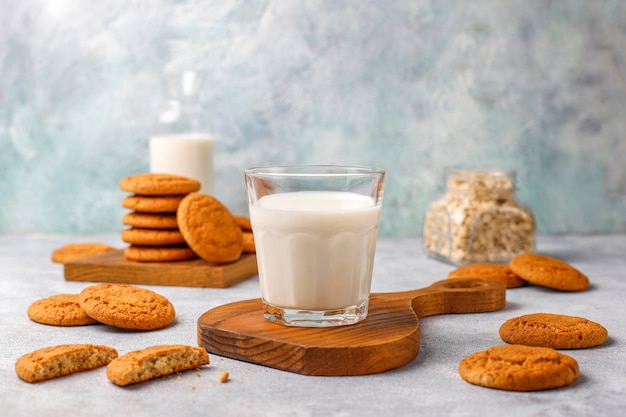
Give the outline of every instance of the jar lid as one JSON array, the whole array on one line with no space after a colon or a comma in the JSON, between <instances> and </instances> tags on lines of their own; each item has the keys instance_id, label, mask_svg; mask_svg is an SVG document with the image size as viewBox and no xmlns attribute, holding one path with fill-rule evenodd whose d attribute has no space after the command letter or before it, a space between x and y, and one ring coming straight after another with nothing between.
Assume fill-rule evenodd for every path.
<instances>
[{"instance_id":1,"label":"jar lid","mask_svg":"<svg viewBox=\"0 0 626 417\"><path fill-rule=\"evenodd\" d=\"M448 173L447 185L448 189L461 191L476 192L513 191L515 187L516 177L516 172L513 170L475 170L453 169Z\"/></svg>"}]
</instances>

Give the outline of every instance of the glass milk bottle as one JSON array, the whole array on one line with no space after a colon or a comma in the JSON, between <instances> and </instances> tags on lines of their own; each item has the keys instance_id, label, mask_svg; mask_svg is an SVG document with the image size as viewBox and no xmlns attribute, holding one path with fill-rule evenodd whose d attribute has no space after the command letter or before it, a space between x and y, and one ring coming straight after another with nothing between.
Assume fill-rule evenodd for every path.
<instances>
[{"instance_id":1,"label":"glass milk bottle","mask_svg":"<svg viewBox=\"0 0 626 417\"><path fill-rule=\"evenodd\" d=\"M214 175L213 138L207 127L206 117L199 103L199 93L201 82L200 75L193 71L185 71L177 81L174 96L167 104L166 108L159 116L156 132L149 140L150 172L182 175L193 178L201 182L201 192L212 196L214 187Z\"/></svg>"},{"instance_id":2,"label":"glass milk bottle","mask_svg":"<svg viewBox=\"0 0 626 417\"><path fill-rule=\"evenodd\" d=\"M480 171L454 170L448 175L446 192L443 198L431 204L426 214L424 224L424 250L428 256L457 265L485 262L508 262L516 255L524 253L533 253L535 248L535 221L532 212L515 199L516 172L512 171Z\"/></svg>"}]
</instances>

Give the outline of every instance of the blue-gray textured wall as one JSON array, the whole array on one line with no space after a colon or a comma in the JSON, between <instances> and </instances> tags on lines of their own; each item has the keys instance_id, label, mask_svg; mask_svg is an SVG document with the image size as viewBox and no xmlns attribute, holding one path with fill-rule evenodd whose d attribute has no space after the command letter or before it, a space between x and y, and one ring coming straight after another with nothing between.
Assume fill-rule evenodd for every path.
<instances>
[{"instance_id":1,"label":"blue-gray textured wall","mask_svg":"<svg viewBox=\"0 0 626 417\"><path fill-rule=\"evenodd\" d=\"M219 143L216 150L216 196L235 212L246 212L242 169L260 164L334 163L382 166L388 170L381 235L420 235L427 204L440 196L444 170L450 166L504 167L518 170L519 196L535 212L539 233L626 232L626 1L616 0L429 0L221 0L217 1L133 0L82 1L62 0L0 0L0 233L45 232L110 232L122 230L120 178L148 170L148 140L161 105L167 100L166 75L190 68L204 71L211 82L202 91L202 103Z\"/></svg>"}]
</instances>

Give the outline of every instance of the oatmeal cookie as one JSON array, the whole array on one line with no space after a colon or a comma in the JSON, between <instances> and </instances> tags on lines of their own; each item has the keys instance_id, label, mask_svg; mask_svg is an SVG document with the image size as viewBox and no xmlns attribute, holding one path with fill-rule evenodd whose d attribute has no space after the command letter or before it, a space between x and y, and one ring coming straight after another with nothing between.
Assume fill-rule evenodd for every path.
<instances>
[{"instance_id":1,"label":"oatmeal cookie","mask_svg":"<svg viewBox=\"0 0 626 417\"><path fill-rule=\"evenodd\" d=\"M543 255L531 254L525 254L514 257L509 264L513 272L523 279L534 284L563 291L580 291L588 289L589 285L589 281L588 277L569 264L565 262L555 258Z\"/></svg>"},{"instance_id":2,"label":"oatmeal cookie","mask_svg":"<svg viewBox=\"0 0 626 417\"><path fill-rule=\"evenodd\" d=\"M138 212L149 213L176 213L179 204L186 194L180 195L164 195L160 196L132 195L125 197L122 201L122 207Z\"/></svg>"},{"instance_id":3,"label":"oatmeal cookie","mask_svg":"<svg viewBox=\"0 0 626 417\"><path fill-rule=\"evenodd\" d=\"M208 262L219 264L233 262L240 258L243 248L243 237L242 230L226 207L214 197L200 193L193 193L185 197L178 208L177 217L180 230L185 240L194 252L200 257Z\"/></svg>"},{"instance_id":4,"label":"oatmeal cookie","mask_svg":"<svg viewBox=\"0 0 626 417\"><path fill-rule=\"evenodd\" d=\"M121 236L122 240L132 245L145 246L163 246L181 244L185 243L185 239L181 231L177 229L163 230L132 227L122 231Z\"/></svg>"},{"instance_id":5,"label":"oatmeal cookie","mask_svg":"<svg viewBox=\"0 0 626 417\"><path fill-rule=\"evenodd\" d=\"M32 303L27 310L27 314L31 320L43 324L59 326L73 326L88 325L98 323L96 320L88 316L82 309L79 304L79 298L78 294L59 294L38 300Z\"/></svg>"},{"instance_id":6,"label":"oatmeal cookie","mask_svg":"<svg viewBox=\"0 0 626 417\"><path fill-rule=\"evenodd\" d=\"M239 225L243 232L252 232L252 229L250 220L248 217L241 215L233 215L233 217L238 225Z\"/></svg>"},{"instance_id":7,"label":"oatmeal cookie","mask_svg":"<svg viewBox=\"0 0 626 417\"><path fill-rule=\"evenodd\" d=\"M183 176L171 174L142 173L123 178L119 184L120 188L125 191L141 195L175 195L186 194L200 190L200 182L191 178Z\"/></svg>"},{"instance_id":8,"label":"oatmeal cookie","mask_svg":"<svg viewBox=\"0 0 626 417\"><path fill-rule=\"evenodd\" d=\"M254 236L252 232L244 232L242 237L243 249L242 248L243 253L255 253L256 251Z\"/></svg>"},{"instance_id":9,"label":"oatmeal cookie","mask_svg":"<svg viewBox=\"0 0 626 417\"><path fill-rule=\"evenodd\" d=\"M595 347L603 344L608 336L608 331L602 325L584 318L559 314L535 313L512 318L503 323L499 329L499 333L504 342L515 344L521 344L533 346L551 347L557 349L577 349Z\"/></svg>"},{"instance_id":10,"label":"oatmeal cookie","mask_svg":"<svg viewBox=\"0 0 626 417\"><path fill-rule=\"evenodd\" d=\"M115 327L138 330L153 330L165 327L175 320L175 310L171 302L165 297L147 289L129 285L98 284L84 288L79 295L79 302L82 309L91 317L102 323Z\"/></svg>"},{"instance_id":11,"label":"oatmeal cookie","mask_svg":"<svg viewBox=\"0 0 626 417\"><path fill-rule=\"evenodd\" d=\"M122 218L122 223L132 227L150 229L177 229L178 227L175 213L150 213L132 212L125 214Z\"/></svg>"},{"instance_id":12,"label":"oatmeal cookie","mask_svg":"<svg viewBox=\"0 0 626 417\"><path fill-rule=\"evenodd\" d=\"M197 254L186 244L179 244L181 245L159 246L145 246L131 245L123 250L126 259L141 262L172 262L189 260L198 258Z\"/></svg>"},{"instance_id":13,"label":"oatmeal cookie","mask_svg":"<svg viewBox=\"0 0 626 417\"><path fill-rule=\"evenodd\" d=\"M209 356L205 348L182 345L159 345L127 353L113 360L107 367L107 376L115 385L125 386L172 374L180 371L194 369L210 363Z\"/></svg>"},{"instance_id":14,"label":"oatmeal cookie","mask_svg":"<svg viewBox=\"0 0 626 417\"><path fill-rule=\"evenodd\" d=\"M85 257L96 255L116 250L116 248L107 244L92 242L88 242L86 243L73 243L65 245L54 250L51 257L53 262L64 263Z\"/></svg>"},{"instance_id":15,"label":"oatmeal cookie","mask_svg":"<svg viewBox=\"0 0 626 417\"><path fill-rule=\"evenodd\" d=\"M523 286L528 283L516 275L515 275L509 266L505 264L485 263L475 263L462 266L450 272L447 278L475 278L479 279L500 281L506 284L507 288L515 288Z\"/></svg>"},{"instance_id":16,"label":"oatmeal cookie","mask_svg":"<svg viewBox=\"0 0 626 417\"><path fill-rule=\"evenodd\" d=\"M118 356L118 352L114 348L102 345L82 344L65 344L38 349L19 358L15 365L16 372L21 379L30 383L38 382L55 378L79 372L87 371L107 365Z\"/></svg>"},{"instance_id":17,"label":"oatmeal cookie","mask_svg":"<svg viewBox=\"0 0 626 417\"><path fill-rule=\"evenodd\" d=\"M492 347L482 352L477 352L466 357L460 362L459 371L462 378L472 384L490 388L513 391L533 391L544 390L562 387L570 384L577 379L580 373L578 364L574 358L558 352L551 348L520 345L503 345Z\"/></svg>"}]
</instances>

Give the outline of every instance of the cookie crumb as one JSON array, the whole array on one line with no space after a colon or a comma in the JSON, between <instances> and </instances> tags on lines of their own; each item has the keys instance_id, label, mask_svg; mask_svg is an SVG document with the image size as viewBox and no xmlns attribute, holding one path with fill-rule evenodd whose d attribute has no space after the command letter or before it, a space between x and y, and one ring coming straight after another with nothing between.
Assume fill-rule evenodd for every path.
<instances>
[{"instance_id":1,"label":"cookie crumb","mask_svg":"<svg viewBox=\"0 0 626 417\"><path fill-rule=\"evenodd\" d=\"M220 382L224 383L228 381L229 379L229 373L224 371L223 371L218 374L218 379L219 377Z\"/></svg>"}]
</instances>

